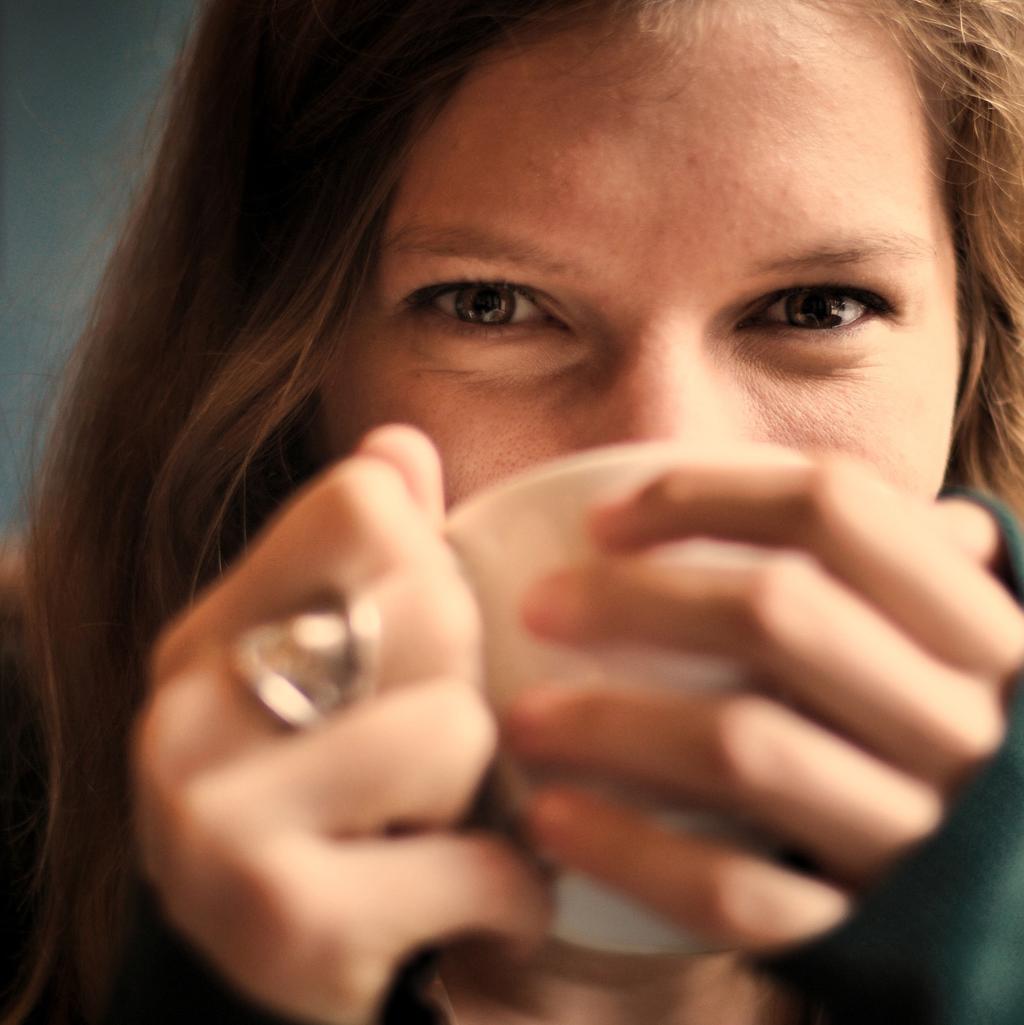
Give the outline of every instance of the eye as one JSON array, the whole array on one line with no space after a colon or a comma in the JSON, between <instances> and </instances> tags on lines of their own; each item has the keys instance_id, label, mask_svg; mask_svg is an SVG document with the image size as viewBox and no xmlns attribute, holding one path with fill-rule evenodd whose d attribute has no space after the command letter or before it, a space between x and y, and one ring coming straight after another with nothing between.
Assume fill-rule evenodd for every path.
<instances>
[{"instance_id":1,"label":"eye","mask_svg":"<svg viewBox=\"0 0 1024 1025\"><path fill-rule=\"evenodd\" d=\"M418 307L431 307L465 324L493 326L509 326L523 323L544 321L550 319L538 306L528 291L517 285L494 282L474 282L431 286L420 290L408 298L411 305Z\"/></svg>"},{"instance_id":2,"label":"eye","mask_svg":"<svg viewBox=\"0 0 1024 1025\"><path fill-rule=\"evenodd\" d=\"M870 311L885 312L889 310L889 304L878 296L852 289L844 290L828 288L805 288L790 291L780 296L767 307L761 315L762 320L806 330L831 330L852 325L865 317Z\"/></svg>"}]
</instances>

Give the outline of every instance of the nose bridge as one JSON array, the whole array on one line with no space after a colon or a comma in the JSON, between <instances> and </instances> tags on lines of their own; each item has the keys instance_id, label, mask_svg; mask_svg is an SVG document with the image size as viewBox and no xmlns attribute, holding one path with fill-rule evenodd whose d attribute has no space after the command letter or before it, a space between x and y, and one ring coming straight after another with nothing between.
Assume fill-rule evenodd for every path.
<instances>
[{"instance_id":1,"label":"nose bridge","mask_svg":"<svg viewBox=\"0 0 1024 1025\"><path fill-rule=\"evenodd\" d=\"M597 443L651 440L672 440L697 443L723 443L746 440L747 432L740 391L725 366L719 365L697 331L678 325L647 330L623 347L606 381L604 393L599 399L594 422L603 436Z\"/></svg>"}]
</instances>

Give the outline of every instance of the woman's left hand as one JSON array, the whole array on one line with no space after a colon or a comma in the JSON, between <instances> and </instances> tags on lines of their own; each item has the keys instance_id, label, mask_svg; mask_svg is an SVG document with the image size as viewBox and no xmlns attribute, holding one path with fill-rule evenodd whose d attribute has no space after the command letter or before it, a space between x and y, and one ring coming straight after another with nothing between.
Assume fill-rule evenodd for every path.
<instances>
[{"instance_id":1,"label":"woman's left hand","mask_svg":"<svg viewBox=\"0 0 1024 1025\"><path fill-rule=\"evenodd\" d=\"M642 787L674 804L741 817L813 859L821 875L804 875L733 844L670 830L642 810L567 786L540 788L526 811L529 828L539 847L556 860L599 878L717 944L763 951L811 938L842 921L858 895L940 825L951 801L1000 745L1013 684L1024 661L1024 615L995 575L1002 554L998 529L984 508L958 499L930 503L898 492L848 457L829 457L802 467L687 468L667 474L627 503L597 511L590 526L606 558L546 580L528 597L524 615L536 634L564 643L624 642L739 660L756 683L752 690L712 693L655 687L611 690L534 688L513 705L505 724L508 745L523 759ZM702 536L770 549L769 557L746 565L676 569L638 556L656 545Z\"/></svg>"}]
</instances>

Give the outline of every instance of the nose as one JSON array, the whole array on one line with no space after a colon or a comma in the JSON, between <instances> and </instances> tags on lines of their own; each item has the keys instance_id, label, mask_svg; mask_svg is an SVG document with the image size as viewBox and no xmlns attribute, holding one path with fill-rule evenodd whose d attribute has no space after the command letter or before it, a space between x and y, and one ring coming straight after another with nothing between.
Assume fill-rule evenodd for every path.
<instances>
[{"instance_id":1,"label":"nose","mask_svg":"<svg viewBox=\"0 0 1024 1025\"><path fill-rule=\"evenodd\" d=\"M669 440L697 446L716 446L755 440L748 394L737 374L737 369L715 359L712 349L677 330L652 332L621 347L595 388L586 428L586 447L633 441Z\"/></svg>"}]
</instances>

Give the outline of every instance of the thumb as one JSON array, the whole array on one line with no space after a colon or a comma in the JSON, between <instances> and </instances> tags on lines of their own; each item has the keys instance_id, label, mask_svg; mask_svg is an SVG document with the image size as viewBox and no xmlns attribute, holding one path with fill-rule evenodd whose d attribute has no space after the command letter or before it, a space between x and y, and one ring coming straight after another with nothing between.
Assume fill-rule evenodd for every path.
<instances>
[{"instance_id":1,"label":"thumb","mask_svg":"<svg viewBox=\"0 0 1024 1025\"><path fill-rule=\"evenodd\" d=\"M390 424L373 429L363 437L356 449L357 454L378 458L390 464L400 473L415 503L438 529L443 525L445 509L443 475L440 457L432 441L420 429L404 424Z\"/></svg>"}]
</instances>

